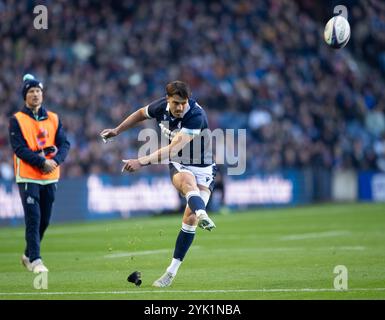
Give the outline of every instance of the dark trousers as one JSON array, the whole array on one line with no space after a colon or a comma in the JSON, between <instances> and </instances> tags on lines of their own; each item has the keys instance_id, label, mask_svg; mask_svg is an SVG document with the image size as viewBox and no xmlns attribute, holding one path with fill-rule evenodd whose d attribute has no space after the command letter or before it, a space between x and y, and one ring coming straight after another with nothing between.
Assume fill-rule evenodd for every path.
<instances>
[{"instance_id":1,"label":"dark trousers","mask_svg":"<svg viewBox=\"0 0 385 320\"><path fill-rule=\"evenodd\" d=\"M31 262L41 257L40 254L40 244L50 221L53 203L55 198L55 194L57 186L55 182L47 185L42 185L34 183L18 183L19 191L24 211L24 215L26 228L25 233L26 245L25 254Z\"/></svg>"}]
</instances>

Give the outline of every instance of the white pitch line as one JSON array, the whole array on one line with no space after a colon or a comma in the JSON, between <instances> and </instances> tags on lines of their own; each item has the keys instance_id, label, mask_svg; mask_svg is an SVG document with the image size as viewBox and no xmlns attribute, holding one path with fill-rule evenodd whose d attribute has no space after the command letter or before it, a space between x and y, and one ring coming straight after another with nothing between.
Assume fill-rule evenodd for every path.
<instances>
[{"instance_id":1,"label":"white pitch line","mask_svg":"<svg viewBox=\"0 0 385 320\"><path fill-rule=\"evenodd\" d=\"M266 253L278 252L285 251L283 252L300 251L307 251L309 248L296 246L294 247L269 247L257 248L259 247L251 248L225 248L213 249L209 249L209 251L214 251L215 253L222 252L226 253L230 251L238 253L248 252L263 253L268 252ZM312 251L316 250L321 251L339 250L352 251L362 251L367 249L363 246L330 246L328 247L316 247L312 248Z\"/></svg>"},{"instance_id":2,"label":"white pitch line","mask_svg":"<svg viewBox=\"0 0 385 320\"><path fill-rule=\"evenodd\" d=\"M285 236L280 238L280 240L286 241L287 240L294 240L313 239L339 236L348 235L352 233L349 231L326 231L328 232L310 233L300 234L296 234Z\"/></svg>"},{"instance_id":3,"label":"white pitch line","mask_svg":"<svg viewBox=\"0 0 385 320\"><path fill-rule=\"evenodd\" d=\"M146 255L163 253L167 253L172 251L172 249L159 249L157 250L150 250L131 252L121 252L110 254L105 255L104 258L118 258L135 256L139 256ZM198 249L201 247L199 246L194 246L189 249L192 250Z\"/></svg>"},{"instance_id":4,"label":"white pitch line","mask_svg":"<svg viewBox=\"0 0 385 320\"><path fill-rule=\"evenodd\" d=\"M127 257L145 255L154 254L170 252L172 250L170 249L160 249L158 250L150 250L144 251L130 252L126 252L110 254L104 256L104 258L116 258Z\"/></svg>"},{"instance_id":5,"label":"white pitch line","mask_svg":"<svg viewBox=\"0 0 385 320\"><path fill-rule=\"evenodd\" d=\"M342 246L340 247L331 247L331 249L349 250L360 250L358 251L366 250L366 247L362 246Z\"/></svg>"},{"instance_id":6,"label":"white pitch line","mask_svg":"<svg viewBox=\"0 0 385 320\"><path fill-rule=\"evenodd\" d=\"M342 292L346 293L350 292L369 291L385 291L385 288L356 288L345 290L339 290L327 288L302 288L292 289L288 288L266 289L245 289L223 290L140 290L138 287L138 290L118 291L102 291L80 292L12 292L8 293L4 292L0 292L0 296L27 295L101 295L110 294L114 295L125 294L134 294L157 293L184 293L188 294L193 293L233 293L252 292L259 293L294 292Z\"/></svg>"}]
</instances>

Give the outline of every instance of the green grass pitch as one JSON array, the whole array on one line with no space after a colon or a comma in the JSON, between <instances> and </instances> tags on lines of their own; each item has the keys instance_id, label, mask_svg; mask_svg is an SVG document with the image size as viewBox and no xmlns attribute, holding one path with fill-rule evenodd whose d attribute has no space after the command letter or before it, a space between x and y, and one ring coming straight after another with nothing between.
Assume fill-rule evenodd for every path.
<instances>
[{"instance_id":1,"label":"green grass pitch","mask_svg":"<svg viewBox=\"0 0 385 320\"><path fill-rule=\"evenodd\" d=\"M25 270L19 262L24 246L24 231L22 227L0 229L0 299L138 299L142 300L203 299L207 300L224 299L385 299L385 204L327 204L323 205L280 209L260 209L223 215L212 215L217 227L212 233L198 229L193 245L187 255L172 286L168 288L153 288L150 284L164 272L171 259L176 237L181 225L181 216L177 215L102 221L72 224L55 224L50 226L42 245L43 258L50 271L48 275L48 289L36 290L33 285L35 275ZM334 267L342 264L348 269L348 291L338 291L334 289ZM130 273L138 270L142 272L143 283L139 288L126 280Z\"/></svg>"}]
</instances>

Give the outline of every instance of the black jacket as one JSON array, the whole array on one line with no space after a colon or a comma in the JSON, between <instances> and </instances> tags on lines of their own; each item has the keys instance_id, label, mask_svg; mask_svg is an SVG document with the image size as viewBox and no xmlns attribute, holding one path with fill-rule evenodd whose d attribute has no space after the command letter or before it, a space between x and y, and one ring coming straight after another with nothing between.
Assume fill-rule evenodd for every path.
<instances>
[{"instance_id":1,"label":"black jacket","mask_svg":"<svg viewBox=\"0 0 385 320\"><path fill-rule=\"evenodd\" d=\"M31 165L37 167L42 168L46 159L37 153L33 151L29 148L20 128L19 124L15 116L11 116L9 123L9 132L10 142L14 152L17 157L25 161ZM70 148L70 144L67 139L66 134L59 119L58 128L56 134L55 140L55 144L58 149L57 154L53 158L57 163L59 165L64 161L68 153ZM38 112L38 121L41 121L47 119L48 115L45 108L41 107ZM35 118L31 110L25 106L21 111L22 112L28 115L32 118L35 119Z\"/></svg>"}]
</instances>

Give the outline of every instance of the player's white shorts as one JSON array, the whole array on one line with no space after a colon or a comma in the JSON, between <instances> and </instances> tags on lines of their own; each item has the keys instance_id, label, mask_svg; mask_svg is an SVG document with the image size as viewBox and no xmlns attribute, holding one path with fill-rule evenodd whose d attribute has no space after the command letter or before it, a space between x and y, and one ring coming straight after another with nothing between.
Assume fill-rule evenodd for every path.
<instances>
[{"instance_id":1,"label":"player's white shorts","mask_svg":"<svg viewBox=\"0 0 385 320\"><path fill-rule=\"evenodd\" d=\"M171 161L169 165L171 180L175 173L182 172L186 172L192 174L196 179L197 184L209 188L212 193L214 186L214 182L217 170L216 164L209 165L205 167L201 167L190 165L186 165Z\"/></svg>"}]
</instances>

